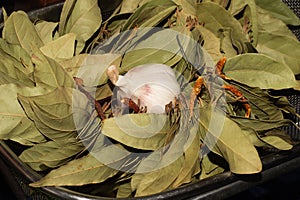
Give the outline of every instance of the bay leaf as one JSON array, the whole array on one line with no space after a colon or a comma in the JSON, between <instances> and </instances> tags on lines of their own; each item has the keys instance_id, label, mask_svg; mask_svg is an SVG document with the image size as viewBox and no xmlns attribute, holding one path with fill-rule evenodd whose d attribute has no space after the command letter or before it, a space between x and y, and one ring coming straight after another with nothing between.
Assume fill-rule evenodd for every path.
<instances>
[{"instance_id":1,"label":"bay leaf","mask_svg":"<svg viewBox=\"0 0 300 200\"><path fill-rule=\"evenodd\" d=\"M231 116L231 119L234 121L240 125L238 126L244 127L257 131L265 131L280 128L284 126L288 126L291 125L291 121L287 119L277 120L270 120L254 119L239 117Z\"/></svg>"},{"instance_id":2,"label":"bay leaf","mask_svg":"<svg viewBox=\"0 0 300 200\"><path fill-rule=\"evenodd\" d=\"M267 56L260 54L242 54L244 55L239 55L229 59L226 63L224 67L224 73L229 77L239 82L247 85L253 87L258 87L262 89L276 89L276 90L289 88L294 87L296 83L295 78L293 73L288 66L273 59Z\"/></svg>"},{"instance_id":3,"label":"bay leaf","mask_svg":"<svg viewBox=\"0 0 300 200\"><path fill-rule=\"evenodd\" d=\"M134 148L146 150L155 150L160 148L164 146L167 141L166 140L170 127L170 123L167 115L161 114L148 114L145 113L141 114L129 114L118 117L111 118L103 120L102 134L103 134L121 143Z\"/></svg>"},{"instance_id":4,"label":"bay leaf","mask_svg":"<svg viewBox=\"0 0 300 200\"><path fill-rule=\"evenodd\" d=\"M215 153L222 156L228 163L231 172L238 174L248 174L259 173L262 169L262 164L258 153L253 145L244 135L244 134L240 127L236 123L231 120L218 110L211 108L200 108L200 112L201 114L199 119L200 127L200 131L202 139L209 149ZM232 133L234 133L234 137L232 137Z\"/></svg>"},{"instance_id":5,"label":"bay leaf","mask_svg":"<svg viewBox=\"0 0 300 200\"><path fill-rule=\"evenodd\" d=\"M59 63L52 59L44 55L39 49L35 49L33 56L32 55L32 60L35 65L34 77L37 86L46 88L51 89L52 89L63 86L64 87L73 87L74 83L73 78L66 73L66 72Z\"/></svg>"},{"instance_id":6,"label":"bay leaf","mask_svg":"<svg viewBox=\"0 0 300 200\"><path fill-rule=\"evenodd\" d=\"M109 178L117 174L122 165L126 160L130 153L120 149L114 146L115 145L111 145L97 152L96 151L85 156L71 161L57 169L53 170L39 181L29 184L33 187L54 186L79 186L88 184L99 183L103 182Z\"/></svg>"},{"instance_id":7,"label":"bay leaf","mask_svg":"<svg viewBox=\"0 0 300 200\"><path fill-rule=\"evenodd\" d=\"M268 91L260 89L261 88L254 88L234 82L230 83L238 89L249 102L252 111L251 112L251 118L254 118L262 120L281 120L284 118L283 115L282 110L279 106L279 102L277 106L275 103L279 101L278 97L271 96L268 92Z\"/></svg>"},{"instance_id":8,"label":"bay leaf","mask_svg":"<svg viewBox=\"0 0 300 200\"><path fill-rule=\"evenodd\" d=\"M76 58L72 59L71 63L72 62L76 62L74 66L73 64L72 70L73 68L74 72L75 77L82 79L85 86L90 87L106 84L108 80L108 77L106 73L108 67L114 64L118 67L118 60L120 60L121 56L120 54L116 53L107 53L105 54L94 54L86 56Z\"/></svg>"},{"instance_id":9,"label":"bay leaf","mask_svg":"<svg viewBox=\"0 0 300 200\"><path fill-rule=\"evenodd\" d=\"M137 37L131 41L131 46L121 50L126 52L122 61L121 69L127 71L133 67L143 64L154 63L158 63L165 64L171 66L175 65L183 56L184 58L196 66L198 63L194 62L195 53L192 54L188 52L189 48L193 50L199 45L192 37L190 33L185 33L183 29L185 27L178 27L175 29L167 29L163 30L155 28L142 29L138 29ZM150 37L144 38L146 34L151 34Z\"/></svg>"},{"instance_id":10,"label":"bay leaf","mask_svg":"<svg viewBox=\"0 0 300 200\"><path fill-rule=\"evenodd\" d=\"M239 15L238 14L243 11L243 9L247 6L249 1L247 0L245 1L234 1L230 2L230 4L228 10L233 16ZM253 1L255 0L250 0Z\"/></svg>"},{"instance_id":11,"label":"bay leaf","mask_svg":"<svg viewBox=\"0 0 300 200\"><path fill-rule=\"evenodd\" d=\"M176 188L181 185L187 183L191 182L195 171L199 171L199 162L196 162L199 160L200 154L200 141L199 134L196 132L198 131L196 126L190 130L190 131L188 140L184 146L184 162L181 170L178 176L174 182L172 187Z\"/></svg>"},{"instance_id":12,"label":"bay leaf","mask_svg":"<svg viewBox=\"0 0 300 200\"><path fill-rule=\"evenodd\" d=\"M87 40L97 31L100 26L102 22L102 18L100 9L98 5L98 0L79 0L73 1L68 1L64 4L61 15L60 19L59 30L59 35L61 36L67 33L72 33L76 34L77 45L76 46L76 54L79 54L83 49Z\"/></svg>"},{"instance_id":13,"label":"bay leaf","mask_svg":"<svg viewBox=\"0 0 300 200\"><path fill-rule=\"evenodd\" d=\"M132 193L131 186L130 182L126 183L125 183L119 186L118 189L116 197L117 195L117 198L128 198L132 197Z\"/></svg>"},{"instance_id":14,"label":"bay leaf","mask_svg":"<svg viewBox=\"0 0 300 200\"><path fill-rule=\"evenodd\" d=\"M110 86L108 85L110 84L105 84L102 86L97 87L95 94L95 99L98 101L111 97L113 94L113 92Z\"/></svg>"},{"instance_id":15,"label":"bay leaf","mask_svg":"<svg viewBox=\"0 0 300 200\"><path fill-rule=\"evenodd\" d=\"M173 2L177 4L179 6L181 6L182 12L184 12L186 17L189 16L195 17L196 15L196 6L197 8L196 3L198 1L192 0L184 0L186 1L180 0L173 0Z\"/></svg>"},{"instance_id":16,"label":"bay leaf","mask_svg":"<svg viewBox=\"0 0 300 200\"><path fill-rule=\"evenodd\" d=\"M34 87L34 82L30 76L24 74L29 72L25 70L21 70L22 66L24 68L21 63L13 59L9 58L11 56L7 55L1 55L1 49L0 51L0 75L1 77L0 84L8 84L13 83L17 85L21 85L29 87Z\"/></svg>"},{"instance_id":17,"label":"bay leaf","mask_svg":"<svg viewBox=\"0 0 300 200\"><path fill-rule=\"evenodd\" d=\"M126 0L122 1L120 12L121 13L132 13L138 8L140 3L143 0Z\"/></svg>"},{"instance_id":18,"label":"bay leaf","mask_svg":"<svg viewBox=\"0 0 300 200\"><path fill-rule=\"evenodd\" d=\"M198 28L204 40L204 42L203 47L206 51L211 57L213 59L214 63L218 62L223 56L221 52L221 42L220 38L219 38L209 30L202 26L196 26L197 30Z\"/></svg>"},{"instance_id":19,"label":"bay leaf","mask_svg":"<svg viewBox=\"0 0 300 200\"><path fill-rule=\"evenodd\" d=\"M276 35L272 33L260 31L258 37L258 44L256 48L261 53L271 57L275 60L279 62L283 63L290 67L294 74L300 74L300 59L298 55L299 55L300 51L300 42L295 38L289 36L281 35Z\"/></svg>"},{"instance_id":20,"label":"bay leaf","mask_svg":"<svg viewBox=\"0 0 300 200\"><path fill-rule=\"evenodd\" d=\"M16 11L11 14L6 21L2 33L2 37L9 43L13 44L17 44L21 46L23 48L30 54L32 53L32 46L36 46L39 47L43 46L43 42L40 37L37 31L27 15L24 11Z\"/></svg>"},{"instance_id":21,"label":"bay leaf","mask_svg":"<svg viewBox=\"0 0 300 200\"><path fill-rule=\"evenodd\" d=\"M296 39L296 36L294 34L288 27L284 22L279 19L275 17L269 12L259 7L257 7L257 15L258 25L259 31L271 33L276 35L289 36L295 39ZM273 25L276 24L276 27Z\"/></svg>"},{"instance_id":22,"label":"bay leaf","mask_svg":"<svg viewBox=\"0 0 300 200\"><path fill-rule=\"evenodd\" d=\"M55 168L63 165L70 161L73 157L73 156L82 151L84 147L83 147L81 143L80 143L74 139L72 139L64 141L64 144L60 144L53 141L49 141L45 143L43 143L37 144L30 148L23 151L19 157L22 161L23 162L27 164L35 170L40 171L44 170L44 165L48 168Z\"/></svg>"},{"instance_id":23,"label":"bay leaf","mask_svg":"<svg viewBox=\"0 0 300 200\"><path fill-rule=\"evenodd\" d=\"M53 39L54 34L55 30L58 25L58 22L39 21L38 21L35 25L35 27L40 36L40 37L44 44L48 44L47 43L52 41Z\"/></svg>"},{"instance_id":24,"label":"bay leaf","mask_svg":"<svg viewBox=\"0 0 300 200\"><path fill-rule=\"evenodd\" d=\"M255 47L256 47L258 40L258 23L256 7L254 0L247 0L248 4L245 8L243 16L239 21L240 21L242 26L243 26L244 31L247 36L248 41Z\"/></svg>"},{"instance_id":25,"label":"bay leaf","mask_svg":"<svg viewBox=\"0 0 300 200\"><path fill-rule=\"evenodd\" d=\"M71 15L74 8L75 4L77 1L78 0L69 0L65 2L62 8L62 10L60 16L59 25L58 29L59 35L63 35L66 31L66 27L69 19Z\"/></svg>"},{"instance_id":26,"label":"bay leaf","mask_svg":"<svg viewBox=\"0 0 300 200\"><path fill-rule=\"evenodd\" d=\"M163 64L167 65L169 63L174 64L174 62L178 62L181 58L181 57L174 55L174 53L162 50L149 48L149 49L134 50L129 52L125 55L123 59L121 68L122 72L123 73L130 70L131 68L144 64L154 63Z\"/></svg>"},{"instance_id":27,"label":"bay leaf","mask_svg":"<svg viewBox=\"0 0 300 200\"><path fill-rule=\"evenodd\" d=\"M131 181L135 181L141 177L138 176L142 176L142 181L137 185L136 190L135 197L145 196L159 193L169 188L172 183L176 178L182 166L183 158L182 156L175 161L166 166L161 168L158 170L144 174L140 174L138 173L134 174L132 178L133 180ZM159 160L159 157L155 158ZM151 162L155 162L154 160Z\"/></svg>"},{"instance_id":28,"label":"bay leaf","mask_svg":"<svg viewBox=\"0 0 300 200\"><path fill-rule=\"evenodd\" d=\"M292 140L286 132L282 130L276 129L274 129L269 131L263 134L266 136L262 136L261 139L262 140L272 146L278 149L283 150L288 150L292 149L293 145L293 141Z\"/></svg>"},{"instance_id":29,"label":"bay leaf","mask_svg":"<svg viewBox=\"0 0 300 200\"><path fill-rule=\"evenodd\" d=\"M285 23L291 25L295 26L299 26L300 24L300 20L286 4L280 0L264 0L266 1L255 0L255 1L257 5L258 6L269 11L272 15L281 20Z\"/></svg>"},{"instance_id":30,"label":"bay leaf","mask_svg":"<svg viewBox=\"0 0 300 200\"><path fill-rule=\"evenodd\" d=\"M205 23L205 27L211 31L216 35L218 35L219 30L228 30L232 33L232 37L231 39L232 45L236 48L238 53L243 53L247 52L247 48L244 43L247 41L240 24L225 8L217 4L210 2L204 2L206 3L202 3L198 4L197 9L197 14L199 21Z\"/></svg>"},{"instance_id":31,"label":"bay leaf","mask_svg":"<svg viewBox=\"0 0 300 200\"><path fill-rule=\"evenodd\" d=\"M18 45L10 44L4 40L0 38L0 54L7 58L8 58L14 62L15 66L27 76L31 79L32 74L33 70L33 65L31 61L31 55L26 52L22 47Z\"/></svg>"},{"instance_id":32,"label":"bay leaf","mask_svg":"<svg viewBox=\"0 0 300 200\"><path fill-rule=\"evenodd\" d=\"M217 164L211 161L208 155L204 155L201 161L201 173L199 178L200 180L211 177L212 176L223 173L226 170Z\"/></svg>"},{"instance_id":33,"label":"bay leaf","mask_svg":"<svg viewBox=\"0 0 300 200\"><path fill-rule=\"evenodd\" d=\"M255 1L256 0L248 0L244 1L232 1L228 10L230 11L232 15L240 21L241 25L243 28L243 30L246 34L249 41L250 42L255 46L256 46L257 42L258 26L257 11L257 7Z\"/></svg>"},{"instance_id":34,"label":"bay leaf","mask_svg":"<svg viewBox=\"0 0 300 200\"><path fill-rule=\"evenodd\" d=\"M131 180L132 190L136 191L135 196L142 196L149 195L161 192L167 189L173 189L172 185L178 176L183 166L184 158L184 144L188 142L189 133L192 128L193 127L191 123L188 123L186 111L182 113L180 123L179 121L180 127L173 139L170 142L168 148L162 148L158 150L153 152L148 156L140 162Z\"/></svg>"},{"instance_id":35,"label":"bay leaf","mask_svg":"<svg viewBox=\"0 0 300 200\"><path fill-rule=\"evenodd\" d=\"M62 36L55 40L49 42L40 48L41 52L48 57L58 61L64 59L70 59L73 57L75 48L75 43L76 35L72 33L69 33Z\"/></svg>"},{"instance_id":36,"label":"bay leaf","mask_svg":"<svg viewBox=\"0 0 300 200\"><path fill-rule=\"evenodd\" d=\"M41 142L45 141L45 139L37 129L32 121L28 119L17 99L17 94L30 95L36 95L42 92L39 88L34 88L17 86L13 84L0 85L2 93L0 108L0 138L5 140L9 139L20 143L24 145L30 145Z\"/></svg>"},{"instance_id":37,"label":"bay leaf","mask_svg":"<svg viewBox=\"0 0 300 200\"><path fill-rule=\"evenodd\" d=\"M132 29L137 26L140 27L154 27L156 26L165 19L172 13L176 10L176 5L170 0L163 1L155 0L151 0L144 4L140 7L131 15L123 26L122 31L128 30Z\"/></svg>"},{"instance_id":38,"label":"bay leaf","mask_svg":"<svg viewBox=\"0 0 300 200\"><path fill-rule=\"evenodd\" d=\"M82 67L84 63L84 61L88 58L86 57L91 56L88 54L78 54L80 55L76 55L69 59L61 60L60 59L59 63L71 77L76 77L81 66Z\"/></svg>"},{"instance_id":39,"label":"bay leaf","mask_svg":"<svg viewBox=\"0 0 300 200\"><path fill-rule=\"evenodd\" d=\"M30 119L34 121L35 125L39 130L44 135L53 140L59 143L63 142L64 139L73 138L77 136L77 130L81 129L83 125L89 118L93 108L90 104L86 96L78 91L71 88L58 88L46 94L37 96L28 96L18 95L18 100L19 100L27 115Z\"/></svg>"},{"instance_id":40,"label":"bay leaf","mask_svg":"<svg viewBox=\"0 0 300 200\"><path fill-rule=\"evenodd\" d=\"M8 15L4 7L1 8L1 9L3 17L3 22L5 23L7 21Z\"/></svg>"}]
</instances>

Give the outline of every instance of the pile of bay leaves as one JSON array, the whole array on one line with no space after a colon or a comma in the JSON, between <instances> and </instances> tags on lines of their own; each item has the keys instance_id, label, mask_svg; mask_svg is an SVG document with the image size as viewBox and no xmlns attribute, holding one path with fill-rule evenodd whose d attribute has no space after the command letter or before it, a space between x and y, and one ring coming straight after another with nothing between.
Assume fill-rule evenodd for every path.
<instances>
[{"instance_id":1,"label":"pile of bay leaves","mask_svg":"<svg viewBox=\"0 0 300 200\"><path fill-rule=\"evenodd\" d=\"M29 185L33 187L54 186L85 186L76 188L80 191L103 196L134 197L149 195L176 188L182 185L195 182L229 170L237 174L250 174L262 172L262 165L258 149L290 150L295 144L283 130L283 126L298 126L284 116L290 115L299 117L285 96L276 96L271 92L286 89L299 90L299 83L294 76L300 74L300 43L287 26L300 26L300 19L280 0L134 0L124 0L108 20L102 20L101 13L97 0L65 0L59 22L42 21L42 19L31 21L24 11L16 11L9 15L3 11L4 24L0 41L0 87L2 92L0 107L0 139L13 141L23 146L25 150L18 156L22 161L43 175L42 179ZM193 86L197 76L205 76L205 86L196 101L192 117L189 109L182 105L167 114L139 113L130 113L116 116L112 115L111 98L113 94L113 86L104 72L112 64L118 65L121 75L140 64L159 63L168 65L178 73L178 81L188 102L190 90L186 90L187 85ZM223 84L232 85L242 93L251 107L251 114L249 118L244 117L243 102L228 90L224 95L219 95ZM227 61L223 71L231 79L223 80L214 73L213 66L209 67L203 54L207 54L214 64L226 55ZM169 29L185 36L199 45L181 45L176 37L170 37L166 33ZM147 134L147 130L161 126L161 121L166 122L158 133L148 138L138 136ZM104 110L102 119L95 111L95 99ZM143 128L135 130L136 126L130 127L128 120L134 121ZM96 82L91 80L90 74L102 75ZM163 50L173 42L174 51ZM119 127L120 123L127 124L125 131ZM81 73L83 69L90 69L93 73ZM81 83L74 82L74 77L80 78ZM224 96L226 100L220 103L220 96ZM137 48L140 46L155 47L160 48ZM94 95L87 95L88 91L94 91ZM151 120L156 123L146 126ZM211 128L214 124L221 129ZM215 95L210 94L213 87Z\"/></svg>"}]
</instances>

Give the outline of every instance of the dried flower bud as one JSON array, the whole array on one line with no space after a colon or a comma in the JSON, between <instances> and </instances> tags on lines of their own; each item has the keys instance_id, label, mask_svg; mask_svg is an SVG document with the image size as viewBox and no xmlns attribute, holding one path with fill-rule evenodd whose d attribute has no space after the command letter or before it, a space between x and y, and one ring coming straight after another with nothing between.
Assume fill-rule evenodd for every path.
<instances>
[{"instance_id":1,"label":"dried flower bud","mask_svg":"<svg viewBox=\"0 0 300 200\"><path fill-rule=\"evenodd\" d=\"M147 107L147 113L165 113L165 105L169 103L175 99L179 95L180 91L180 87L176 79L175 73L169 66L161 64L145 64L136 67L130 70L123 76L119 75L119 73L116 66L113 65L109 67L107 73L109 78L113 84L117 86L118 92L118 99L128 98L132 100L137 103L139 101L141 107Z\"/></svg>"}]
</instances>

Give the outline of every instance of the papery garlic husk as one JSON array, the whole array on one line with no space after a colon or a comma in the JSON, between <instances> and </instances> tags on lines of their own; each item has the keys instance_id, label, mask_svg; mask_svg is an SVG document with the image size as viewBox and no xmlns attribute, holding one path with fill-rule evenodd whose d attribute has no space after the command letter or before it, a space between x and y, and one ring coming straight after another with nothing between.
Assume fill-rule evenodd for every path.
<instances>
[{"instance_id":1,"label":"papery garlic husk","mask_svg":"<svg viewBox=\"0 0 300 200\"><path fill-rule=\"evenodd\" d=\"M147 113L165 113L165 105L169 104L170 102L174 102L175 98L177 98L180 93L180 86L176 79L175 73L169 66L162 64L145 64L136 67L130 70L123 76L119 75L116 66L113 65L109 67L107 73L110 79L115 86L117 86L117 91L118 99L121 100L125 98L131 99L136 103L140 102L140 107L147 107Z\"/></svg>"}]
</instances>

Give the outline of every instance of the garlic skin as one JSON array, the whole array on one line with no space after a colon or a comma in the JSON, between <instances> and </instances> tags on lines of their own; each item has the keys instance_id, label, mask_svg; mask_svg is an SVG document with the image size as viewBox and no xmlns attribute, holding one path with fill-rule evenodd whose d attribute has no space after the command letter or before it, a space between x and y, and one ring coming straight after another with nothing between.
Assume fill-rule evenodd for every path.
<instances>
[{"instance_id":1,"label":"garlic skin","mask_svg":"<svg viewBox=\"0 0 300 200\"><path fill-rule=\"evenodd\" d=\"M171 102L174 102L175 98L180 94L180 87L176 79L175 73L169 66L162 64L145 64L136 67L130 70L123 76L119 75L117 67L113 65L108 68L107 73L108 76L111 81L117 88L118 99L130 98L132 100L136 103L140 100L140 107L147 107L147 113L156 113L158 114L165 113L165 105Z\"/></svg>"}]
</instances>

